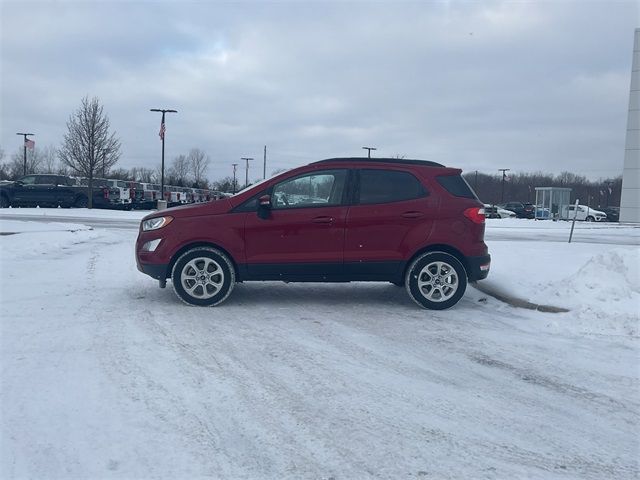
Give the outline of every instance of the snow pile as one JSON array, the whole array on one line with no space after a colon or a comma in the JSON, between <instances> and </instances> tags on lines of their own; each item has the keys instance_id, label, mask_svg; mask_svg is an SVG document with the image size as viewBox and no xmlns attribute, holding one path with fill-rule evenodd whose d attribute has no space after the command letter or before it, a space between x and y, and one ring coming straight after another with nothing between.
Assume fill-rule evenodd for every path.
<instances>
[{"instance_id":1,"label":"snow pile","mask_svg":"<svg viewBox=\"0 0 640 480\"><path fill-rule=\"evenodd\" d=\"M537 299L545 299L553 303L570 308L573 312L571 320L577 324L584 333L605 333L638 336L640 324L640 256L637 251L632 252L615 248L593 256L574 274L557 281L551 282L538 291Z\"/></svg>"},{"instance_id":2,"label":"snow pile","mask_svg":"<svg viewBox=\"0 0 640 480\"><path fill-rule=\"evenodd\" d=\"M14 256L28 258L38 255L61 253L70 249L75 245L88 242L98 237L98 233L88 226L80 224L66 223L47 223L7 220L1 219L0 224L0 233L2 237L2 245L3 257Z\"/></svg>"}]
</instances>

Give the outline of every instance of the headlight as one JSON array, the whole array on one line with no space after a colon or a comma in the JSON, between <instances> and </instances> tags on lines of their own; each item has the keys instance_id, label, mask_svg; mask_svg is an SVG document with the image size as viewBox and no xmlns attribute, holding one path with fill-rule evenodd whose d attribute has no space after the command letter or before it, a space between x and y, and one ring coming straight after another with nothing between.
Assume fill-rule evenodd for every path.
<instances>
[{"instance_id":1,"label":"headlight","mask_svg":"<svg viewBox=\"0 0 640 480\"><path fill-rule=\"evenodd\" d=\"M163 217L157 217L142 221L142 227L143 231L147 231L156 230L164 227L170 223L174 218L170 216L165 216Z\"/></svg>"}]
</instances>

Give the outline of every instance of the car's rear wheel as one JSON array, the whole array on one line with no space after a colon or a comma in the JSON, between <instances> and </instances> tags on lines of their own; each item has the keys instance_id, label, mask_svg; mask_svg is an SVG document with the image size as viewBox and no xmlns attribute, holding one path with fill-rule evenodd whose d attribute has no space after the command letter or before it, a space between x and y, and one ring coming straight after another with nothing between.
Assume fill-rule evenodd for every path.
<instances>
[{"instance_id":1,"label":"car's rear wheel","mask_svg":"<svg viewBox=\"0 0 640 480\"><path fill-rule=\"evenodd\" d=\"M177 295L186 303L199 306L214 306L220 304L229 296L235 285L235 270L233 264L223 252L211 247L196 247L182 254L175 263L171 275L173 287Z\"/></svg>"},{"instance_id":2,"label":"car's rear wheel","mask_svg":"<svg viewBox=\"0 0 640 480\"><path fill-rule=\"evenodd\" d=\"M457 258L450 254L443 252L427 252L414 260L408 268L405 279L406 288L409 295L417 304L424 308L436 310L441 310L449 308L456 304L463 297L467 284L467 277L465 268Z\"/></svg>"}]
</instances>

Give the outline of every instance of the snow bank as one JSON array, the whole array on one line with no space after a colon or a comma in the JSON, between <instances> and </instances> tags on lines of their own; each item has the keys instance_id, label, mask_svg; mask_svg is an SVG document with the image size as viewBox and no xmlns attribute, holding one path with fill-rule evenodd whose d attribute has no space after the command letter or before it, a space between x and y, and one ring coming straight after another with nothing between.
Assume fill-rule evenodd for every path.
<instances>
[{"instance_id":1,"label":"snow bank","mask_svg":"<svg viewBox=\"0 0 640 480\"><path fill-rule=\"evenodd\" d=\"M539 291L540 296L568 307L576 313L570 317L584 333L605 333L638 336L640 324L639 316L640 308L640 256L637 251L614 249L595 255L585 262L581 268L574 274L557 281L551 282L544 288Z\"/></svg>"},{"instance_id":2,"label":"snow bank","mask_svg":"<svg viewBox=\"0 0 640 480\"><path fill-rule=\"evenodd\" d=\"M12 207L0 209L0 219L4 216L8 216L19 215L27 217L45 217L49 216L54 217L81 217L103 219L140 219L154 211L152 210L137 210L129 211L98 209L76 208L69 209L61 208L17 208Z\"/></svg>"},{"instance_id":3,"label":"snow bank","mask_svg":"<svg viewBox=\"0 0 640 480\"><path fill-rule=\"evenodd\" d=\"M100 235L90 227L82 224L64 223L49 223L7 220L2 219L0 223L0 234L2 250L2 265L6 257L22 257L27 259L35 256L47 254L57 255L71 249L75 245L88 242Z\"/></svg>"},{"instance_id":4,"label":"snow bank","mask_svg":"<svg viewBox=\"0 0 640 480\"><path fill-rule=\"evenodd\" d=\"M638 336L640 332L640 248L633 246L524 241L520 242L490 241L489 247L492 258L492 267L489 277L482 282L501 293L537 304L548 305L570 309L570 313L546 315L548 326L583 334L622 335Z\"/></svg>"}]
</instances>

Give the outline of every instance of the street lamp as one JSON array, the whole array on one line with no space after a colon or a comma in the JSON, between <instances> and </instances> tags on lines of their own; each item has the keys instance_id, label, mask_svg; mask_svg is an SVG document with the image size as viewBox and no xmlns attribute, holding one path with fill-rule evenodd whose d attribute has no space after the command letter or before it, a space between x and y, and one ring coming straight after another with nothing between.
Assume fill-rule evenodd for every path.
<instances>
[{"instance_id":1,"label":"street lamp","mask_svg":"<svg viewBox=\"0 0 640 480\"><path fill-rule=\"evenodd\" d=\"M162 114L161 125L159 135L162 141L162 152L161 175L161 199L164 199L164 168L165 146L165 130L166 132L165 123L165 113L177 113L177 110L169 109L150 109L150 111L155 112L161 112Z\"/></svg>"},{"instance_id":2,"label":"street lamp","mask_svg":"<svg viewBox=\"0 0 640 480\"><path fill-rule=\"evenodd\" d=\"M103 149L102 154L102 177L104 180L105 176L105 158L108 153L110 153L110 149L106 148L107 149Z\"/></svg>"},{"instance_id":3,"label":"street lamp","mask_svg":"<svg viewBox=\"0 0 640 480\"><path fill-rule=\"evenodd\" d=\"M377 150L377 148L371 147L362 147L362 149L366 149L368 152L368 157L370 160L371 156L371 150Z\"/></svg>"},{"instance_id":4,"label":"street lamp","mask_svg":"<svg viewBox=\"0 0 640 480\"><path fill-rule=\"evenodd\" d=\"M27 175L27 155L26 153L28 140L27 136L33 136L36 134L30 133L15 133L18 135L22 135L24 138L24 142L23 146L24 152L23 175Z\"/></svg>"},{"instance_id":5,"label":"street lamp","mask_svg":"<svg viewBox=\"0 0 640 480\"><path fill-rule=\"evenodd\" d=\"M505 180L507 176L506 173L506 171L510 171L510 169L499 169L497 170L502 172L502 176L501 195L501 203L504 203L504 190Z\"/></svg>"},{"instance_id":6,"label":"street lamp","mask_svg":"<svg viewBox=\"0 0 640 480\"><path fill-rule=\"evenodd\" d=\"M255 160L253 159L255 158L247 157L241 157L241 160L245 160L246 164L246 168L245 185L245 189L248 184L248 177L249 165L249 161Z\"/></svg>"},{"instance_id":7,"label":"street lamp","mask_svg":"<svg viewBox=\"0 0 640 480\"><path fill-rule=\"evenodd\" d=\"M236 172L238 164L236 163L234 163L232 164L233 168L233 177L232 192L235 196L236 190Z\"/></svg>"}]
</instances>

